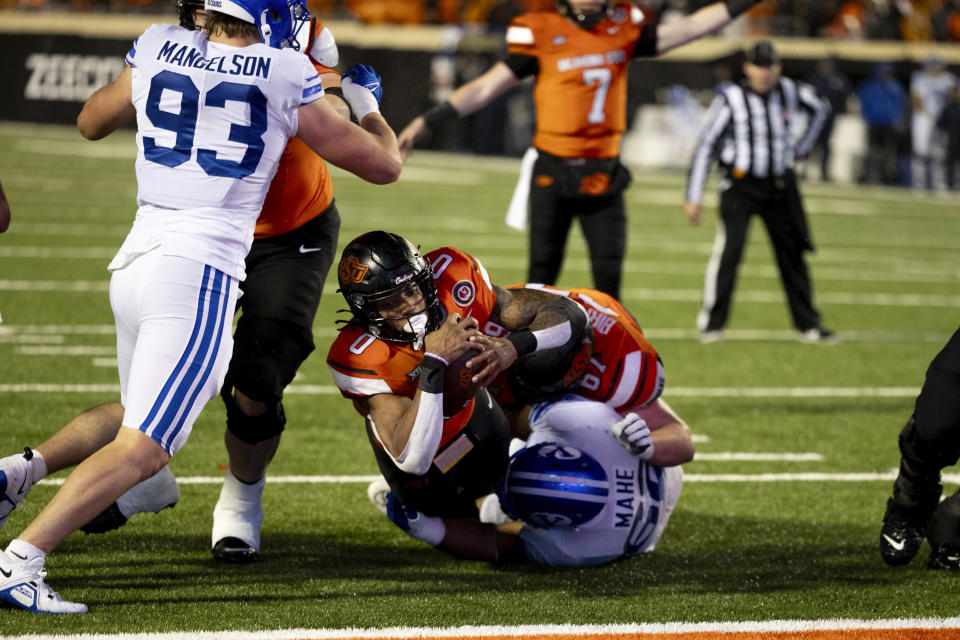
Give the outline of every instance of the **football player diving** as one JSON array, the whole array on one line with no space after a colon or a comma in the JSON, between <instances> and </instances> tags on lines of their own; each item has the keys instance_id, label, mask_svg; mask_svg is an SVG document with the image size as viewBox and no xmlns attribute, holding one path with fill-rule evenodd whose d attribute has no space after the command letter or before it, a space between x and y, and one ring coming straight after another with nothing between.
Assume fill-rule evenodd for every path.
<instances>
[{"instance_id":1,"label":"football player diving","mask_svg":"<svg viewBox=\"0 0 960 640\"><path fill-rule=\"evenodd\" d=\"M444 376L446 367L473 346L484 350L467 362L475 381L484 386L520 359L532 359L561 376L576 361L582 368L591 348L589 319L581 307L566 297L534 289L509 291L493 284L479 260L448 246L422 255L409 241L392 233L374 231L355 238L344 248L338 268L339 285L352 315L333 342L326 360L339 389L365 419L366 431L381 472L395 499L414 510L436 516L478 517L476 499L489 494L506 469L511 435L506 414L483 388L463 406L444 412ZM486 338L481 330L497 335Z\"/></svg>"}]
</instances>

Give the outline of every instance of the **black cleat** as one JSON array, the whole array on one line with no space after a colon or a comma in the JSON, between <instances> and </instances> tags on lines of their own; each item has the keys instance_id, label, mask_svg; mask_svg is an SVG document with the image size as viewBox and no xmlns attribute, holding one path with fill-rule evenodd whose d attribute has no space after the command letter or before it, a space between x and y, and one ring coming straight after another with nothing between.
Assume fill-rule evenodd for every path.
<instances>
[{"instance_id":1,"label":"black cleat","mask_svg":"<svg viewBox=\"0 0 960 640\"><path fill-rule=\"evenodd\" d=\"M956 571L960 570L960 545L954 544L945 544L931 543L932 551L928 563L929 568L934 569L951 570Z\"/></svg>"},{"instance_id":2,"label":"black cleat","mask_svg":"<svg viewBox=\"0 0 960 640\"><path fill-rule=\"evenodd\" d=\"M213 556L215 561L223 563L244 564L253 563L259 559L259 552L254 548L245 542L235 537L225 537L215 543L212 550Z\"/></svg>"},{"instance_id":3,"label":"black cleat","mask_svg":"<svg viewBox=\"0 0 960 640\"><path fill-rule=\"evenodd\" d=\"M880 552L885 562L893 567L908 564L917 554L925 536L932 516L939 503L942 487L938 474L908 477L902 467L895 482L893 496L888 501L881 531Z\"/></svg>"},{"instance_id":4,"label":"black cleat","mask_svg":"<svg viewBox=\"0 0 960 640\"><path fill-rule=\"evenodd\" d=\"M960 491L943 501L935 510L927 533L927 537L932 549L928 563L928 567L932 569L960 570Z\"/></svg>"},{"instance_id":5,"label":"black cleat","mask_svg":"<svg viewBox=\"0 0 960 640\"><path fill-rule=\"evenodd\" d=\"M128 520L121 512L116 502L115 502L80 528L80 530L87 534L102 534L119 528L125 524Z\"/></svg>"}]
</instances>

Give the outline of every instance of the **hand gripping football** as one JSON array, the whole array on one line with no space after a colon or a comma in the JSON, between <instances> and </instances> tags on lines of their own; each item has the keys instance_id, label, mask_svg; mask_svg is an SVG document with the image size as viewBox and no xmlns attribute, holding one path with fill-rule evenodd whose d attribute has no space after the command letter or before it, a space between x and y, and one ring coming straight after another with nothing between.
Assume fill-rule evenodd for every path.
<instances>
[{"instance_id":1,"label":"hand gripping football","mask_svg":"<svg viewBox=\"0 0 960 640\"><path fill-rule=\"evenodd\" d=\"M480 388L479 384L472 382L473 372L465 366L469 360L480 352L477 348L470 348L459 357L446 366L444 376L443 399L443 411L444 417L451 417L466 406Z\"/></svg>"}]
</instances>

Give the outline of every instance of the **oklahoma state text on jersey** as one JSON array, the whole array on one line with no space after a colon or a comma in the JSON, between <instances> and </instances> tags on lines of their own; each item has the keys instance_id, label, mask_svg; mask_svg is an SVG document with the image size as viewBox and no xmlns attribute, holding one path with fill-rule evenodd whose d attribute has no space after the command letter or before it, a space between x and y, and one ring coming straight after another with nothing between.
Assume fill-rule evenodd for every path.
<instances>
[{"instance_id":1,"label":"oklahoma state text on jersey","mask_svg":"<svg viewBox=\"0 0 960 640\"><path fill-rule=\"evenodd\" d=\"M300 227L326 209L333 199L333 187L329 172L323 160L311 150L298 138L290 138L282 153L276 174L271 183L255 228L254 238L273 237ZM335 71L309 58L319 74L335 73ZM324 28L321 22L317 30Z\"/></svg>"},{"instance_id":2,"label":"oklahoma state text on jersey","mask_svg":"<svg viewBox=\"0 0 960 640\"><path fill-rule=\"evenodd\" d=\"M665 381L663 368L658 355L631 314L613 297L598 290L579 288L565 290L538 284L527 284L509 288L534 288L569 297L585 309L593 325L594 335L593 353L585 375L572 392L590 399L605 403L621 414L635 407L648 405L657 399L663 391ZM508 399L504 397L502 402L507 403Z\"/></svg>"},{"instance_id":3,"label":"oklahoma state text on jersey","mask_svg":"<svg viewBox=\"0 0 960 640\"><path fill-rule=\"evenodd\" d=\"M557 156L569 158L609 158L618 156L621 137L626 128L627 68L632 56L656 54L656 25L642 25L643 12L627 3L617 3L612 14L587 31L554 11L523 14L514 19L507 32L506 38L510 57L506 62L517 75L537 74L534 94L537 128L533 141L535 148ZM536 63L522 64L515 56L533 57Z\"/></svg>"},{"instance_id":4,"label":"oklahoma state text on jersey","mask_svg":"<svg viewBox=\"0 0 960 640\"><path fill-rule=\"evenodd\" d=\"M327 363L343 396L354 400L354 406L360 414L366 416L367 412L357 399L385 393L412 398L416 392L423 352L413 349L412 345L380 340L352 321L338 335L329 351ZM497 299L489 276L479 261L457 249L446 247L426 253L425 258L432 266L440 303L446 314L457 313L464 317L476 317L482 330L487 325ZM467 424L474 411L475 399L456 414L445 419L440 448L444 446Z\"/></svg>"}]
</instances>

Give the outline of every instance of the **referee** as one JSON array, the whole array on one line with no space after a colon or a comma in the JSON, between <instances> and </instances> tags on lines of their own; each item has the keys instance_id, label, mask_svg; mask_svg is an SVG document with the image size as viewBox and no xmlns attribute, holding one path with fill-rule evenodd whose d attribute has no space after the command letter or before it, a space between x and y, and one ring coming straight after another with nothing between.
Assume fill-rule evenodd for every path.
<instances>
[{"instance_id":1,"label":"referee","mask_svg":"<svg viewBox=\"0 0 960 640\"><path fill-rule=\"evenodd\" d=\"M838 341L834 333L822 325L820 315L812 301L812 286L804 254L813 248L794 171L795 159L805 157L816 140L829 112L829 103L819 98L812 87L780 76L781 66L778 54L770 41L759 41L746 51L743 66L745 78L740 84L726 82L721 85L708 113L689 172L685 206L686 217L692 225L700 225L704 188L714 156L721 166L719 220L714 247L706 272L703 305L696 321L703 343L720 340L729 315L736 275L744 250L750 218L755 214L759 215L767 228L786 293L793 322L802 342L833 343ZM797 113L808 111L807 125L797 140L793 134Z\"/></svg>"}]
</instances>

